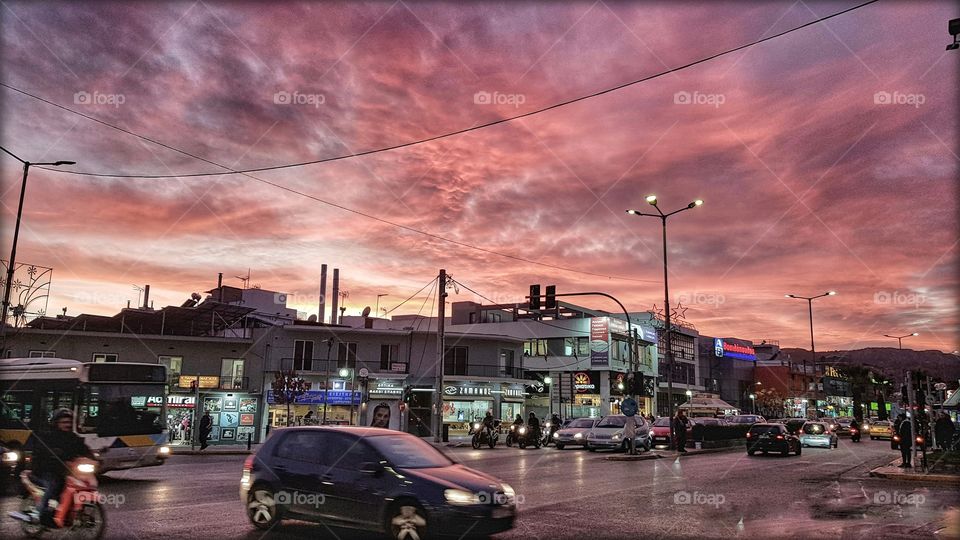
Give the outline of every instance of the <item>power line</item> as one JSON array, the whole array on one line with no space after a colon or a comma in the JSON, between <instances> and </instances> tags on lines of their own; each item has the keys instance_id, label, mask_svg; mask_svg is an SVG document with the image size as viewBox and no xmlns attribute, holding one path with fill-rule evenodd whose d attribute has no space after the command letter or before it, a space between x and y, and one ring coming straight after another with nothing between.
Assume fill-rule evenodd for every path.
<instances>
[{"instance_id":1,"label":"power line","mask_svg":"<svg viewBox=\"0 0 960 540\"><path fill-rule=\"evenodd\" d=\"M420 139L364 151L308 161L247 169L235 170L183 151L155 140L140 136L132 132L39 97L1 82L0 85L107 126L217 166L227 169L227 173L202 172L166 175L99 173L49 169L61 173L110 178L134 178L151 179L217 176L287 169L365 156L422 144L510 122L597 97L686 69L783 36L875 3L879 0L868 1L763 38L695 60L683 65L665 70L648 76L523 113L476 125Z\"/></svg>"}]
</instances>

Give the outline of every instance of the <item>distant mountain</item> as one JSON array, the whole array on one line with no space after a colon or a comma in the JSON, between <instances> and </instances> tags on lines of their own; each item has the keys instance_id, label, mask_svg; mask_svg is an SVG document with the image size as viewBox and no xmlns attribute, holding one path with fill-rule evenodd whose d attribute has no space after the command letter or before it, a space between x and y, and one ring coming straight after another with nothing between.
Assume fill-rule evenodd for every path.
<instances>
[{"instance_id":1,"label":"distant mountain","mask_svg":"<svg viewBox=\"0 0 960 540\"><path fill-rule=\"evenodd\" d=\"M960 356L933 350L921 351L891 348L867 348L849 351L817 351L816 356L819 361L827 360L838 365L862 365L876 368L895 381L900 381L905 370L921 369L934 377L938 377L955 385L960 376ZM789 354L794 361L810 360L811 354L809 350L798 348L783 348L780 354Z\"/></svg>"}]
</instances>

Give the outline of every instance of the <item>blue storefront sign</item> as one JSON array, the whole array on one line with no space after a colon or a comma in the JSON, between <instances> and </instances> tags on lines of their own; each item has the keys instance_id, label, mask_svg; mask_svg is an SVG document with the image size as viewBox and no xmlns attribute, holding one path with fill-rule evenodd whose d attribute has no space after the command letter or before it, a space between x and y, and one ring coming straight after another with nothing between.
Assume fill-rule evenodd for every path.
<instances>
[{"instance_id":1,"label":"blue storefront sign","mask_svg":"<svg viewBox=\"0 0 960 540\"><path fill-rule=\"evenodd\" d=\"M296 404L309 405L318 405L326 403L329 405L351 405L351 393L353 396L353 405L359 405L362 400L362 394L360 391L332 390L328 391L322 390L311 390L296 398ZM275 404L273 390L267 391L267 402L270 404Z\"/></svg>"}]
</instances>

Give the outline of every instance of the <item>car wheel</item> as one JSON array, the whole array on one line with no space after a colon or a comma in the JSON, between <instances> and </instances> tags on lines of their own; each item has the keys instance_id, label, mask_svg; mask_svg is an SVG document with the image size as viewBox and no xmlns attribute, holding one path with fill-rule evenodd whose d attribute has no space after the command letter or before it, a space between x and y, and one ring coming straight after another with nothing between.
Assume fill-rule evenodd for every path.
<instances>
[{"instance_id":1,"label":"car wheel","mask_svg":"<svg viewBox=\"0 0 960 540\"><path fill-rule=\"evenodd\" d=\"M405 540L425 539L430 537L430 531L426 513L421 505L411 500L402 500L392 506L387 519L386 528L391 539Z\"/></svg>"},{"instance_id":2,"label":"car wheel","mask_svg":"<svg viewBox=\"0 0 960 540\"><path fill-rule=\"evenodd\" d=\"M755 453L755 451L753 450L747 450L748 457L749 456L753 456Z\"/></svg>"},{"instance_id":3,"label":"car wheel","mask_svg":"<svg viewBox=\"0 0 960 540\"><path fill-rule=\"evenodd\" d=\"M280 509L276 502L274 494L269 488L262 486L254 486L248 494L247 503L247 516L251 523L257 528L263 530L268 530L272 528L280 522Z\"/></svg>"},{"instance_id":4,"label":"car wheel","mask_svg":"<svg viewBox=\"0 0 960 540\"><path fill-rule=\"evenodd\" d=\"M558 450L563 450L565 446L564 443L558 442L556 442L555 445Z\"/></svg>"},{"instance_id":5,"label":"car wheel","mask_svg":"<svg viewBox=\"0 0 960 540\"><path fill-rule=\"evenodd\" d=\"M796 455L799 456L801 455L802 449L800 445L798 445L796 451Z\"/></svg>"},{"instance_id":6,"label":"car wheel","mask_svg":"<svg viewBox=\"0 0 960 540\"><path fill-rule=\"evenodd\" d=\"M524 449L525 449L526 445L526 442L522 440L518 442L518 444L519 448Z\"/></svg>"},{"instance_id":7,"label":"car wheel","mask_svg":"<svg viewBox=\"0 0 960 540\"><path fill-rule=\"evenodd\" d=\"M588 451L593 452L597 451L596 450L596 448L588 444L584 446L586 447Z\"/></svg>"}]
</instances>

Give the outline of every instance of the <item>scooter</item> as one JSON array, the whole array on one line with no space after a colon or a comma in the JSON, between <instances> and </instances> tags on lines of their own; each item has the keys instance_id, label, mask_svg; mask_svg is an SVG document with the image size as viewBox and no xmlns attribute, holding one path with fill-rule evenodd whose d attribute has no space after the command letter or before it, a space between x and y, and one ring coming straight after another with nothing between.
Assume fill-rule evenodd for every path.
<instances>
[{"instance_id":1,"label":"scooter","mask_svg":"<svg viewBox=\"0 0 960 540\"><path fill-rule=\"evenodd\" d=\"M860 442L861 434L859 429L851 427L850 430L851 438L851 442Z\"/></svg>"},{"instance_id":2,"label":"scooter","mask_svg":"<svg viewBox=\"0 0 960 540\"><path fill-rule=\"evenodd\" d=\"M474 422L471 426L470 434L472 434L471 444L474 449L479 449L483 444L487 444L491 449L495 447L499 437L499 430L497 425L491 430L486 428L482 422Z\"/></svg>"},{"instance_id":3,"label":"scooter","mask_svg":"<svg viewBox=\"0 0 960 540\"><path fill-rule=\"evenodd\" d=\"M509 430L506 435L505 442L508 447L512 447L513 443L518 442L519 433L518 435L518 429L524 427L524 424L511 424Z\"/></svg>"},{"instance_id":4,"label":"scooter","mask_svg":"<svg viewBox=\"0 0 960 540\"><path fill-rule=\"evenodd\" d=\"M100 502L96 472L96 461L86 458L79 458L67 463L69 472L59 501L51 500L49 505L55 508L53 520L57 528L66 530L70 536L94 540L101 538L106 528L105 510ZM21 510L17 512L9 512L9 516L20 521L23 532L31 538L38 538L49 528L37 520L42 510L39 506L45 490L31 479L30 471L23 471L20 476L25 493L21 498Z\"/></svg>"},{"instance_id":5,"label":"scooter","mask_svg":"<svg viewBox=\"0 0 960 540\"><path fill-rule=\"evenodd\" d=\"M556 425L552 422L545 422L545 428L542 439L542 445L546 447L553 441L553 434L559 430L559 425Z\"/></svg>"}]
</instances>

